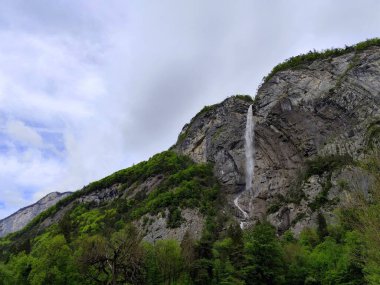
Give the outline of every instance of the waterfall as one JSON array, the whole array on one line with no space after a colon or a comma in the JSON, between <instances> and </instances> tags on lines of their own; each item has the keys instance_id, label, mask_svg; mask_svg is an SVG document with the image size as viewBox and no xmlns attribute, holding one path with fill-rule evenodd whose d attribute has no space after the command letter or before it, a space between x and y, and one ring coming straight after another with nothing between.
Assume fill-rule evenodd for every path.
<instances>
[{"instance_id":1,"label":"waterfall","mask_svg":"<svg viewBox=\"0 0 380 285\"><path fill-rule=\"evenodd\" d=\"M253 196L253 189L254 165L254 126L252 109L252 105L250 105L247 114L246 124L245 137L245 154L246 176L245 174L246 182L246 191L249 191L251 195L251 199Z\"/></svg>"},{"instance_id":2,"label":"waterfall","mask_svg":"<svg viewBox=\"0 0 380 285\"><path fill-rule=\"evenodd\" d=\"M249 191L249 199L253 199L253 188L254 166L254 125L253 118L252 105L250 105L247 114L245 134L245 161L246 171L245 176L246 184L245 191ZM240 226L243 230L245 224L244 220L247 220L249 217L248 213L240 207L239 203L239 199L242 193L240 193L234 200L234 204L243 215L244 219L241 221Z\"/></svg>"},{"instance_id":3,"label":"waterfall","mask_svg":"<svg viewBox=\"0 0 380 285\"><path fill-rule=\"evenodd\" d=\"M234 200L234 204L243 215L244 218L243 221L240 222L240 226L242 230L244 228L244 224L245 224L244 220L247 220L249 217L248 213L240 207L239 203L239 199L242 193L240 193Z\"/></svg>"}]
</instances>

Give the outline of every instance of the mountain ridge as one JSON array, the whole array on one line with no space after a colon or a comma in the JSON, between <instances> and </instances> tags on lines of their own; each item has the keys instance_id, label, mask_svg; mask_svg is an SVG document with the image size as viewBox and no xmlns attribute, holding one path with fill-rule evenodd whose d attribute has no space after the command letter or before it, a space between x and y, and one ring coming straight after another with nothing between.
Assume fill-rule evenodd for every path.
<instances>
[{"instance_id":1,"label":"mountain ridge","mask_svg":"<svg viewBox=\"0 0 380 285\"><path fill-rule=\"evenodd\" d=\"M346 191L338 189L340 180L345 181L349 175L353 175L368 191L373 180L366 170L358 166L358 162L366 159L371 151L367 145L379 143L376 134L380 103L379 92L379 57L380 53L379 40L374 40L367 43L361 43L353 47L320 54L321 58L317 57L318 53L311 53L312 61L307 61L308 55L297 65L279 70L266 79L260 87L253 103L256 144L256 161L254 185L256 197L251 201L249 195L243 195L242 208L249 213L254 221L267 217L280 233L292 228L297 235L304 227L317 227L319 211L329 220L333 221L333 204L344 197ZM244 153L243 134L245 119L243 109L240 116L230 115L239 113L237 105L218 111L221 105L217 104L209 112L192 119L193 131L189 133L190 126L186 125L176 146L177 152L188 155L198 162L210 161L215 163L215 174L220 182L229 189L229 194L242 192L244 172ZM320 172L315 173L310 170L311 165L321 167ZM232 207L234 195L230 196L228 204ZM372 132L370 144L368 140L368 132ZM221 121L228 116L228 123ZM348 179L349 186L355 182ZM253 202L253 210L248 207ZM227 127L221 132L216 130ZM330 165L340 165L335 168ZM222 133L222 138L217 137Z\"/></svg>"},{"instance_id":2,"label":"mountain ridge","mask_svg":"<svg viewBox=\"0 0 380 285\"><path fill-rule=\"evenodd\" d=\"M378 40L372 40L367 44L359 44L354 48L321 53L318 59L318 53L308 53L313 59L309 60L307 54L296 66L292 59L286 62L293 62L290 68L280 68L264 80L254 100L248 96L241 95L229 97L222 102L211 106L206 106L185 125L179 135L176 144L170 148L179 154L188 156L197 163L212 163L214 168L213 172L227 197L226 209L239 219L239 214L231 201L244 189L243 133L246 113L249 105L253 104L254 118L257 125L256 132L258 150L256 154L255 185L257 194L254 200L255 210L251 213L252 223L265 217L269 214L268 219L282 232L291 227L298 233L306 226L316 226L316 210L310 212L310 204L315 202L308 202L304 205L297 205L304 197L288 198L291 184L297 180L297 170L307 167L308 161L323 156L331 156L339 161L347 152L339 141L327 144L327 140L334 140L335 133L343 128L343 124L333 124L334 118L353 126L360 121L344 113L350 110L351 114L360 109L362 119L360 128L365 129L367 125L373 123L378 113L378 100L376 91L365 90L368 87L378 89L378 76L379 44ZM327 183L336 186L337 182L321 177L317 177L313 174L302 181L303 185L298 186L296 196L304 196L304 187L308 187L313 199L327 194L321 185ZM359 158L357 152L363 153L366 146L365 135L354 127L350 127L337 138L352 142L348 155L355 159ZM86 203L98 198L88 198L91 193L94 182L83 188L82 192L75 192L71 199ZM361 100L367 100L364 105L372 108L372 114L366 118L367 111L356 105L353 96L362 96ZM106 183L105 196L99 200L112 199L118 188ZM370 177L356 168L351 169L369 183ZM366 81L374 87L354 78L360 70L362 77L371 77ZM242 208L248 211L249 198L243 195ZM305 224L301 224L306 220L299 217L310 215L310 220ZM322 208L317 208L329 217L330 211ZM306 120L310 122L309 127L301 124ZM333 189L332 194L340 195L338 190ZM344 93L343 100L334 100ZM327 173L333 177L339 173ZM46 226L57 220L53 218ZM332 148L343 148L337 152ZM65 198L59 206L66 203ZM87 198L79 199L82 194ZM350 163L341 165L347 167ZM326 196L319 199L326 200Z\"/></svg>"},{"instance_id":3,"label":"mountain ridge","mask_svg":"<svg viewBox=\"0 0 380 285\"><path fill-rule=\"evenodd\" d=\"M33 204L21 208L12 214L0 220L0 237L7 235L7 234L15 232L21 229L25 226L36 216L47 209L52 206L60 200L66 197L73 192L59 192L55 191L46 195Z\"/></svg>"},{"instance_id":4,"label":"mountain ridge","mask_svg":"<svg viewBox=\"0 0 380 285\"><path fill-rule=\"evenodd\" d=\"M380 279L379 265L380 181L380 40L374 40L360 48L322 54L320 59L315 52L290 62L291 68L280 68L261 85L254 100L248 96L232 96L217 104L205 107L184 126L175 144L169 149L131 167L120 170L67 196L37 216L23 229L0 239L0 284L190 284L194 285L215 284L378 284ZM246 188L245 129L247 117L251 112L254 129L255 163L252 195Z\"/></svg>"}]
</instances>

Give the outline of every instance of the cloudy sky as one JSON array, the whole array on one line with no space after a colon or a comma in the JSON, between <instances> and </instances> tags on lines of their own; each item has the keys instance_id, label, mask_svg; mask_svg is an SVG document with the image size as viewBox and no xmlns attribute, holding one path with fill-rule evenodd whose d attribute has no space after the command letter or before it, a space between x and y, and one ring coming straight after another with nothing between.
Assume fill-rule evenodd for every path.
<instances>
[{"instance_id":1,"label":"cloudy sky","mask_svg":"<svg viewBox=\"0 0 380 285\"><path fill-rule=\"evenodd\" d=\"M182 1L68 0L2 0L0 10L0 220L17 209L33 202L52 191L72 191L80 188L89 182L136 163L170 147L184 124L205 105L216 103L233 94L255 94L258 84L274 65L293 55L313 49L340 47L380 35L380 1L374 0L353 1L348 0L300 1L278 0L213 1L195 0Z\"/></svg>"}]
</instances>

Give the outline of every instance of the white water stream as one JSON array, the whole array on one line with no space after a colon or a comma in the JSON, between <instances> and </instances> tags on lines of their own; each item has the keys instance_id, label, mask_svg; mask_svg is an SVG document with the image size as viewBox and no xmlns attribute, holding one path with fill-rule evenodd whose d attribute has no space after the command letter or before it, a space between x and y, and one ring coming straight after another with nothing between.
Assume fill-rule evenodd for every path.
<instances>
[{"instance_id":1,"label":"white water stream","mask_svg":"<svg viewBox=\"0 0 380 285\"><path fill-rule=\"evenodd\" d=\"M254 166L254 123L253 118L252 105L250 105L247 114L246 124L245 137L245 161L246 171L245 175L246 183L245 191L249 191L249 199L253 199L253 188ZM243 230L245 222L249 217L248 213L240 207L239 203L239 199L243 192L241 192L234 200L234 204L243 215L244 219L241 221L240 226Z\"/></svg>"},{"instance_id":2,"label":"white water stream","mask_svg":"<svg viewBox=\"0 0 380 285\"><path fill-rule=\"evenodd\" d=\"M245 133L245 142L246 174L246 185L245 189L246 191L250 191L250 193L253 197L253 186L252 188L254 173L254 126L252 109L252 105L250 105L250 106L247 113L246 128Z\"/></svg>"},{"instance_id":3,"label":"white water stream","mask_svg":"<svg viewBox=\"0 0 380 285\"><path fill-rule=\"evenodd\" d=\"M245 220L247 220L249 217L248 213L241 208L238 202L239 199L242 193L240 193L234 200L234 204L243 215L244 219L240 222L240 226L242 230L244 228Z\"/></svg>"}]
</instances>

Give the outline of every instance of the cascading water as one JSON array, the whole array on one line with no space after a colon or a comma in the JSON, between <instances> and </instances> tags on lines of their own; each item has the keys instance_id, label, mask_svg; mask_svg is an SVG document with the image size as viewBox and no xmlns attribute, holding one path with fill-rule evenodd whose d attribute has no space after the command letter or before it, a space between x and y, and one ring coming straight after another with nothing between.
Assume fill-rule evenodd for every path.
<instances>
[{"instance_id":1,"label":"cascading water","mask_svg":"<svg viewBox=\"0 0 380 285\"><path fill-rule=\"evenodd\" d=\"M245 137L245 156L246 174L245 172L246 184L245 191L248 191L250 199L254 198L253 197L253 188L254 166L254 125L253 118L252 105L250 105L247 114L246 124ZM241 221L240 226L243 230L244 226L244 220L247 220L249 217L248 213L240 207L239 203L239 199L242 193L240 193L234 200L234 204L243 215L244 219Z\"/></svg>"},{"instance_id":2,"label":"cascading water","mask_svg":"<svg viewBox=\"0 0 380 285\"><path fill-rule=\"evenodd\" d=\"M239 199L242 193L240 193L234 200L234 204L243 215L244 219L240 222L240 226L242 230L244 228L245 220L247 220L249 217L248 213L240 207L239 203Z\"/></svg>"},{"instance_id":3,"label":"cascading water","mask_svg":"<svg viewBox=\"0 0 380 285\"><path fill-rule=\"evenodd\" d=\"M246 191L250 191L250 193L253 197L253 186L252 186L254 174L254 126L252 109L252 105L251 104L248 110L246 123L245 138L245 142L246 174L245 176L246 180Z\"/></svg>"}]
</instances>

